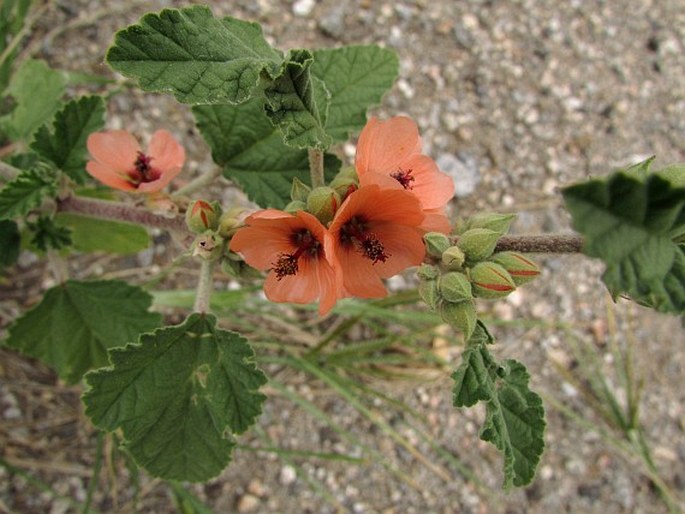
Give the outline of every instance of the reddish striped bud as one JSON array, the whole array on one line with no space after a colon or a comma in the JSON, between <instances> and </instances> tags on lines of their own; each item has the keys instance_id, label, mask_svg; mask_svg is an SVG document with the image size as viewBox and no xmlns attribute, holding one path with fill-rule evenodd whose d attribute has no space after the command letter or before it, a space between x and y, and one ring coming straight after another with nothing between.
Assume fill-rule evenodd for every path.
<instances>
[{"instance_id":1,"label":"reddish striped bud","mask_svg":"<svg viewBox=\"0 0 685 514\"><path fill-rule=\"evenodd\" d=\"M215 230L218 228L219 218L221 215L221 209L218 202L209 202L202 200L196 200L189 205L186 214L186 223L190 231L197 233L202 233L208 230Z\"/></svg>"},{"instance_id":2,"label":"reddish striped bud","mask_svg":"<svg viewBox=\"0 0 685 514\"><path fill-rule=\"evenodd\" d=\"M488 299L492 299L501 298L506 296L517 288L512 278L503 266L493 262L485 261L477 264L470 270L470 277L473 293L478 297Z\"/></svg>"},{"instance_id":3,"label":"reddish striped bud","mask_svg":"<svg viewBox=\"0 0 685 514\"><path fill-rule=\"evenodd\" d=\"M491 258L492 261L502 266L509 274L517 287L531 281L540 274L540 270L536 264L521 254L516 252L507 251L494 254Z\"/></svg>"}]
</instances>

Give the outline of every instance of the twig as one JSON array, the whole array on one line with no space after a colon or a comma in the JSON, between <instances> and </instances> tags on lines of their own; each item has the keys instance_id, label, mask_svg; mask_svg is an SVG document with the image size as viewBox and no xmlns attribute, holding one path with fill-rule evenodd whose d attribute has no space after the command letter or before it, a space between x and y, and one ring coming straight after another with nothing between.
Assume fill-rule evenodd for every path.
<instances>
[{"instance_id":1,"label":"twig","mask_svg":"<svg viewBox=\"0 0 685 514\"><path fill-rule=\"evenodd\" d=\"M211 260L202 260L196 295L193 311L196 312L205 313L210 312L210 299L213 288L213 274L215 261Z\"/></svg>"},{"instance_id":2,"label":"twig","mask_svg":"<svg viewBox=\"0 0 685 514\"><path fill-rule=\"evenodd\" d=\"M311 184L313 188L319 187L324 185L324 155L322 150L317 148L309 148L308 151L309 163L311 180Z\"/></svg>"},{"instance_id":3,"label":"twig","mask_svg":"<svg viewBox=\"0 0 685 514\"><path fill-rule=\"evenodd\" d=\"M172 198L176 198L182 196L188 196L210 184L222 175L222 169L217 166L211 169L211 170L196 178L172 194Z\"/></svg>"},{"instance_id":4,"label":"twig","mask_svg":"<svg viewBox=\"0 0 685 514\"><path fill-rule=\"evenodd\" d=\"M582 237L576 234L543 234L539 235L530 235L504 236L499 239L495 251L514 251L524 253L579 253L582 251L583 241Z\"/></svg>"}]
</instances>

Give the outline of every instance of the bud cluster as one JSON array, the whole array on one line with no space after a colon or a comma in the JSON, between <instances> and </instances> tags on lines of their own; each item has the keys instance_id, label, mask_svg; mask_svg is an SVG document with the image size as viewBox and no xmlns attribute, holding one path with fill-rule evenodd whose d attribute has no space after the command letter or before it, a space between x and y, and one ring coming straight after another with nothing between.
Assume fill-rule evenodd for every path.
<instances>
[{"instance_id":1,"label":"bud cluster","mask_svg":"<svg viewBox=\"0 0 685 514\"><path fill-rule=\"evenodd\" d=\"M424 239L428 255L434 259L434 264L423 264L417 273L420 279L419 292L421 297L431 308L439 313L444 321L464 333L466 340L471 336L476 326L477 317L475 303L475 298L494 299L505 297L519 286L533 280L540 272L536 264L523 255L513 251L495 252L498 239L508 231L515 215L493 214L478 214L461 223L457 230L458 240L454 245L446 235L435 232L425 234Z\"/></svg>"}]
</instances>

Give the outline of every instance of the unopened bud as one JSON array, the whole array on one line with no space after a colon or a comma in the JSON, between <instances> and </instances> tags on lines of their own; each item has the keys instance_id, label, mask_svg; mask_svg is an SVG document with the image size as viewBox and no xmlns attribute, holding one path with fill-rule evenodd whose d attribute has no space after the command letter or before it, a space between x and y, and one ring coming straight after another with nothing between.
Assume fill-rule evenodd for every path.
<instances>
[{"instance_id":1,"label":"unopened bud","mask_svg":"<svg viewBox=\"0 0 685 514\"><path fill-rule=\"evenodd\" d=\"M439 290L442 297L447 301L455 303L473 299L471 284L468 279L463 273L455 272L448 272L441 276L439 280Z\"/></svg>"},{"instance_id":2,"label":"unopened bud","mask_svg":"<svg viewBox=\"0 0 685 514\"><path fill-rule=\"evenodd\" d=\"M487 261L478 263L471 269L470 278L472 285L472 290L476 297L491 299L501 298L506 296L517 288L512 278L506 270L499 264Z\"/></svg>"},{"instance_id":3,"label":"unopened bud","mask_svg":"<svg viewBox=\"0 0 685 514\"><path fill-rule=\"evenodd\" d=\"M306 202L298 200L294 200L288 203L284 209L284 211L293 214L299 211L304 211L308 208Z\"/></svg>"},{"instance_id":4,"label":"unopened bud","mask_svg":"<svg viewBox=\"0 0 685 514\"><path fill-rule=\"evenodd\" d=\"M495 254L491 257L491 261L501 265L509 274L517 287L532 280L539 275L540 271L538 267L535 263L519 253L508 251L506 252L500 252Z\"/></svg>"},{"instance_id":5,"label":"unopened bud","mask_svg":"<svg viewBox=\"0 0 685 514\"><path fill-rule=\"evenodd\" d=\"M440 275L440 270L435 266L430 265L426 264L421 264L417 271L417 276L422 280L433 280L437 279Z\"/></svg>"},{"instance_id":6,"label":"unopened bud","mask_svg":"<svg viewBox=\"0 0 685 514\"><path fill-rule=\"evenodd\" d=\"M340 197L336 191L330 187L322 186L313 189L307 198L306 207L307 205L307 211L319 219L320 222L325 226L332 220L340 204Z\"/></svg>"},{"instance_id":7,"label":"unopened bud","mask_svg":"<svg viewBox=\"0 0 685 514\"><path fill-rule=\"evenodd\" d=\"M444 234L437 232L428 232L423 237L428 255L437 258L441 258L443 252L449 248L450 244L449 238Z\"/></svg>"},{"instance_id":8,"label":"unopened bud","mask_svg":"<svg viewBox=\"0 0 685 514\"><path fill-rule=\"evenodd\" d=\"M207 260L214 260L219 258L222 253L224 240L222 238L212 231L207 231L197 237L193 243L193 248L192 255Z\"/></svg>"},{"instance_id":9,"label":"unopened bud","mask_svg":"<svg viewBox=\"0 0 685 514\"><path fill-rule=\"evenodd\" d=\"M475 306L473 301L466 301L455 303L446 301L442 301L439 307L439 311L442 319L452 327L463 332L466 341L470 338L475 329L477 321L477 316Z\"/></svg>"},{"instance_id":10,"label":"unopened bud","mask_svg":"<svg viewBox=\"0 0 685 514\"><path fill-rule=\"evenodd\" d=\"M513 214L480 213L473 216L469 217L465 224L466 229L481 228L489 229L496 232L501 235L507 233L511 224L517 215Z\"/></svg>"},{"instance_id":11,"label":"unopened bud","mask_svg":"<svg viewBox=\"0 0 685 514\"><path fill-rule=\"evenodd\" d=\"M306 202L308 196L311 192L312 188L306 184L296 177L295 176L292 183L290 197L291 195L291 200L296 201Z\"/></svg>"},{"instance_id":12,"label":"unopened bud","mask_svg":"<svg viewBox=\"0 0 685 514\"><path fill-rule=\"evenodd\" d=\"M330 183L329 186L335 190L343 201L350 193L355 191L358 187L359 181L354 167L346 167L339 172Z\"/></svg>"},{"instance_id":13,"label":"unopened bud","mask_svg":"<svg viewBox=\"0 0 685 514\"><path fill-rule=\"evenodd\" d=\"M228 251L221 259L221 268L223 272L232 277L243 279L255 279L260 277L261 273L247 264L238 254Z\"/></svg>"},{"instance_id":14,"label":"unopened bud","mask_svg":"<svg viewBox=\"0 0 685 514\"><path fill-rule=\"evenodd\" d=\"M460 248L456 246L452 246L443 252L442 257L442 264L449 270L456 271L462 269L465 259L465 254Z\"/></svg>"},{"instance_id":15,"label":"unopened bud","mask_svg":"<svg viewBox=\"0 0 685 514\"><path fill-rule=\"evenodd\" d=\"M243 226L243 213L246 211L240 207L235 207L222 214L219 220L219 225L217 232L220 236L226 239L230 238L239 228Z\"/></svg>"},{"instance_id":16,"label":"unopened bud","mask_svg":"<svg viewBox=\"0 0 685 514\"><path fill-rule=\"evenodd\" d=\"M460 235L457 245L464 253L467 259L472 262L478 262L486 259L493 253L498 240L501 234L493 230L482 228L474 228L467 231Z\"/></svg>"},{"instance_id":17,"label":"unopened bud","mask_svg":"<svg viewBox=\"0 0 685 514\"><path fill-rule=\"evenodd\" d=\"M202 200L196 200L189 205L186 214L186 224L190 231L197 233L201 233L207 230L216 230L218 226L221 213L221 209L218 202L209 202Z\"/></svg>"},{"instance_id":18,"label":"unopened bud","mask_svg":"<svg viewBox=\"0 0 685 514\"><path fill-rule=\"evenodd\" d=\"M440 300L440 296L438 282L437 280L427 280L419 282L418 291L419 295L422 299L432 310L436 310L438 306Z\"/></svg>"}]
</instances>

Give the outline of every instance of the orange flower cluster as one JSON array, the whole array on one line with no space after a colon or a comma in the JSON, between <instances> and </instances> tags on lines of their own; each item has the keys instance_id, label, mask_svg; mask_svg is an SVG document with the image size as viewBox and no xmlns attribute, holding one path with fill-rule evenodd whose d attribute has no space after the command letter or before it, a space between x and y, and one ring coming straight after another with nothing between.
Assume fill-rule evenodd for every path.
<instances>
[{"instance_id":1,"label":"orange flower cluster","mask_svg":"<svg viewBox=\"0 0 685 514\"><path fill-rule=\"evenodd\" d=\"M439 171L434 161L421 153L421 141L416 124L407 117L396 117L384 122L371 118L360 135L355 162L360 187L347 195L335 212L332 220L326 227L313 215L303 211L294 214L272 209L259 211L246 219L246 227L238 230L231 240L230 249L241 253L248 264L260 270L269 270L264 288L267 298L276 302L309 303L319 300L319 314L326 314L340 298L355 296L365 298L379 298L388 294L381 280L422 262L425 252L422 236L427 231L449 232L451 226L443 211L455 192L452 179Z\"/></svg>"}]
</instances>

